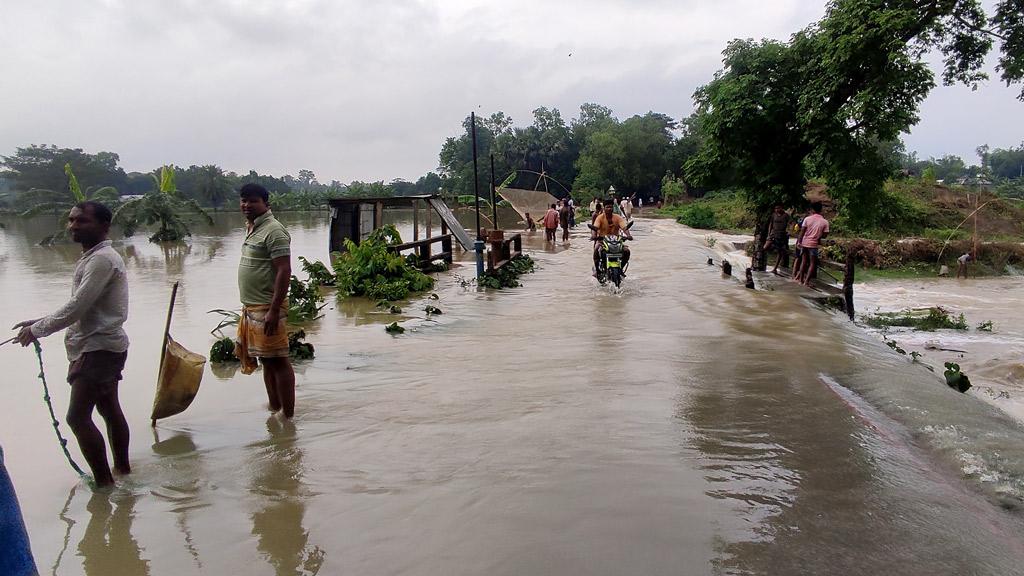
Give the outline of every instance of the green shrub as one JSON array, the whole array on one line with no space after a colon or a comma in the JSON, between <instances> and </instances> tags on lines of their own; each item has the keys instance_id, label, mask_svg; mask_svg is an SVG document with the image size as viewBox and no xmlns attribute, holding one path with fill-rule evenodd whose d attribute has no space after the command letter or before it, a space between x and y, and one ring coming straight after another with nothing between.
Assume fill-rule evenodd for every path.
<instances>
[{"instance_id":1,"label":"green shrub","mask_svg":"<svg viewBox=\"0 0 1024 576\"><path fill-rule=\"evenodd\" d=\"M433 278L419 271L404 258L389 251L387 247L401 243L401 239L395 226L389 225L374 231L366 240L358 244L346 239L346 252L335 259L334 267L339 296L363 296L376 300L399 300L407 298L410 293L423 291L432 288L434 284Z\"/></svg>"},{"instance_id":2,"label":"green shrub","mask_svg":"<svg viewBox=\"0 0 1024 576\"><path fill-rule=\"evenodd\" d=\"M288 322L294 324L316 320L321 317L320 311L325 307L324 299L320 291L319 286L311 281L303 283L295 275L291 276L288 297Z\"/></svg>"},{"instance_id":3,"label":"green shrub","mask_svg":"<svg viewBox=\"0 0 1024 576\"><path fill-rule=\"evenodd\" d=\"M701 202L695 202L686 206L677 218L678 222L693 228L704 229L714 229L718 228L715 212L713 208L705 203Z\"/></svg>"}]
</instances>

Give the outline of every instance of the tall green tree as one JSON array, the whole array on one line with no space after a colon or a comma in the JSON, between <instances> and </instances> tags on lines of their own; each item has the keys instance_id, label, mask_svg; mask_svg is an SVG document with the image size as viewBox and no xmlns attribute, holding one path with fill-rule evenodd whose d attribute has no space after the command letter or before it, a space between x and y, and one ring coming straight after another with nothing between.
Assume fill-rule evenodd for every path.
<instances>
[{"instance_id":1,"label":"tall green tree","mask_svg":"<svg viewBox=\"0 0 1024 576\"><path fill-rule=\"evenodd\" d=\"M686 163L686 177L703 185L734 185L742 190L754 208L763 213L776 201L795 206L803 201L804 184L811 175L825 179L831 195L852 218L850 223L868 225L885 197L881 185L893 170L880 143L892 142L918 121L918 106L936 83L923 57L932 50L943 53L943 80L976 86L985 76L981 69L984 57L998 42L1000 51L998 71L1006 83L1020 82L1024 74L1024 23L1021 0L1001 0L988 15L978 0L832 0L822 20L793 36L789 42L734 40L724 52L724 68L695 94L701 131L707 136L700 152Z\"/></svg>"},{"instance_id":2,"label":"tall green tree","mask_svg":"<svg viewBox=\"0 0 1024 576\"><path fill-rule=\"evenodd\" d=\"M519 153L512 136L512 119L502 113L498 112L485 119L477 118L476 133L479 170L479 191L482 196L487 196L489 177L489 155L494 152L496 163L496 178L500 179L511 171ZM449 137L442 146L439 157L439 170L445 190L456 196L463 195L472 195L474 191L472 158L473 152L470 131L472 127L471 118L467 117L462 123L463 133L458 137ZM503 148L499 148L495 142L500 138L504 140Z\"/></svg>"},{"instance_id":3,"label":"tall green tree","mask_svg":"<svg viewBox=\"0 0 1024 576\"><path fill-rule=\"evenodd\" d=\"M989 157L989 161L992 173L996 178L1009 179L1019 179L1024 178L1024 143L1019 146L1006 149L995 149L990 152Z\"/></svg>"},{"instance_id":4,"label":"tall green tree","mask_svg":"<svg viewBox=\"0 0 1024 576\"><path fill-rule=\"evenodd\" d=\"M617 193L630 196L637 195L644 197L657 194L666 171L670 169L670 154L674 141L672 131L676 126L674 121L666 115L650 112L642 116L634 116L622 122L602 122L600 127L590 133L584 143L576 164L578 171L574 184L577 199L582 203L592 197L603 197L613 184Z\"/></svg>"},{"instance_id":5,"label":"tall green tree","mask_svg":"<svg viewBox=\"0 0 1024 576\"><path fill-rule=\"evenodd\" d=\"M219 166L213 165L205 165L198 167L198 177L197 188L198 196L201 198L216 210L224 204L231 194L232 191L230 183L224 172Z\"/></svg>"},{"instance_id":6,"label":"tall green tree","mask_svg":"<svg viewBox=\"0 0 1024 576\"><path fill-rule=\"evenodd\" d=\"M33 189L60 190L65 188L67 183L64 167L69 164L85 188L111 186L120 190L126 182L126 173L118 166L119 156L111 152L87 153L80 149L59 148L53 145L32 145L24 148L17 148L13 155L0 157L0 163L5 169L0 175L12 180L14 190L25 191Z\"/></svg>"}]
</instances>

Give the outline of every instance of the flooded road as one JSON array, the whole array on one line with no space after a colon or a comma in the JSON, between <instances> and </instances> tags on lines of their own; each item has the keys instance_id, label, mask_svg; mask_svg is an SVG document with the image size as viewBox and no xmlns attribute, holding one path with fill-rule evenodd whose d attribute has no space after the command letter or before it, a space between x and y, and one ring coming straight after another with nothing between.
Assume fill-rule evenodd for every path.
<instances>
[{"instance_id":1,"label":"flooded road","mask_svg":"<svg viewBox=\"0 0 1024 576\"><path fill-rule=\"evenodd\" d=\"M403 303L404 318L378 312L365 302L330 303L324 318L305 328L318 357L297 365L297 411L293 424L267 416L261 378L218 370L207 374L193 407L151 429L148 421L167 297L175 279L182 282L172 334L185 346L206 354L216 320L206 310L237 307L236 268L242 230L239 216L223 216L218 227L193 238L188 248L163 249L140 238L115 244L128 264L133 301L126 330L133 341L120 394L132 429L133 474L111 494L94 494L67 468L48 424L31 351L0 347L7 400L0 435L41 571L47 574L417 574L1018 574L1024 572L1024 522L1019 508L1024 492L1024 429L998 409L950 390L934 375L890 352L876 337L816 308L787 290L749 291L705 264L710 249L670 220L637 220L631 269L617 294L590 278L590 245L579 231L568 246L545 247L542 232L524 243L539 266L517 289L488 293L461 286L474 272L470 262L438 277L440 316L426 319L424 299ZM10 220L0 234L0 316L7 325L48 312L66 299L75 250L34 247L33 232ZM284 214L296 257L327 258L325 216ZM43 341L46 367L58 414L67 406L66 367L59 337ZM386 334L382 326L398 319L410 330L398 338Z\"/></svg>"}]
</instances>

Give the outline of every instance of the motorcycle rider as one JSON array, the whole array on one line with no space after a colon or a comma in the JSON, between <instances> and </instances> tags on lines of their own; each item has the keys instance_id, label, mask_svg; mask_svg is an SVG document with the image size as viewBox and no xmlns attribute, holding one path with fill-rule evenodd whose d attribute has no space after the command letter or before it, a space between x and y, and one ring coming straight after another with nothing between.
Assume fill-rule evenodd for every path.
<instances>
[{"instance_id":1,"label":"motorcycle rider","mask_svg":"<svg viewBox=\"0 0 1024 576\"><path fill-rule=\"evenodd\" d=\"M603 210L595 219L593 223L594 228L591 238L595 243L593 256L595 269L594 275L597 275L603 255L603 250L600 237L621 234L629 240L633 239L628 229L626 219L614 213L614 200L606 200L603 206ZM630 256L630 252L628 246L623 245L622 266L624 270Z\"/></svg>"}]
</instances>

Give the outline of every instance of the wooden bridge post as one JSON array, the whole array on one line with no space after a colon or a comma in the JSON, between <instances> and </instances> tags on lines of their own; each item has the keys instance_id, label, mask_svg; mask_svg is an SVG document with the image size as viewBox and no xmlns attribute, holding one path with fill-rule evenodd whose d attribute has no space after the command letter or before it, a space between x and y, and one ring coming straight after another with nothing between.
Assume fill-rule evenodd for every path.
<instances>
[{"instance_id":1,"label":"wooden bridge post","mask_svg":"<svg viewBox=\"0 0 1024 576\"><path fill-rule=\"evenodd\" d=\"M848 252L846 258L843 281L843 295L845 308L850 320L854 320L854 308L853 291L855 264L853 254Z\"/></svg>"},{"instance_id":2,"label":"wooden bridge post","mask_svg":"<svg viewBox=\"0 0 1024 576\"><path fill-rule=\"evenodd\" d=\"M429 203L425 203L426 219L426 237L429 238L432 236L432 213L433 211Z\"/></svg>"},{"instance_id":3,"label":"wooden bridge post","mask_svg":"<svg viewBox=\"0 0 1024 576\"><path fill-rule=\"evenodd\" d=\"M412 200L413 218L413 241L419 241L419 200Z\"/></svg>"}]
</instances>

